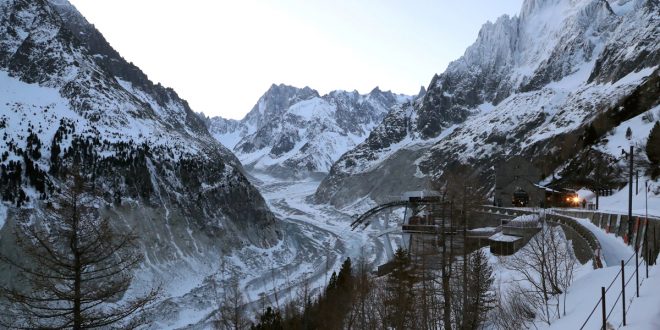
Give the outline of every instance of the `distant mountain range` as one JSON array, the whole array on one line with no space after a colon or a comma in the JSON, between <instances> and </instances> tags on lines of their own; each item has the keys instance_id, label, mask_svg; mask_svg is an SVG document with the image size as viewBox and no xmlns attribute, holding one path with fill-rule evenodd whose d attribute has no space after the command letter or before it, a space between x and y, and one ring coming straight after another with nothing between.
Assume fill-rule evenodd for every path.
<instances>
[{"instance_id":1,"label":"distant mountain range","mask_svg":"<svg viewBox=\"0 0 660 330\"><path fill-rule=\"evenodd\" d=\"M382 91L376 88L366 95L361 95L357 92L335 91L323 96L309 87L299 88L283 85L272 85L247 115L240 121L224 119L220 117L206 118L207 125L212 135L223 144L232 150L249 171L258 171L285 178L300 177L317 174L323 176L327 173L332 165L341 155L366 139L372 129L379 124L390 110L410 101L412 97Z\"/></svg>"}]
</instances>

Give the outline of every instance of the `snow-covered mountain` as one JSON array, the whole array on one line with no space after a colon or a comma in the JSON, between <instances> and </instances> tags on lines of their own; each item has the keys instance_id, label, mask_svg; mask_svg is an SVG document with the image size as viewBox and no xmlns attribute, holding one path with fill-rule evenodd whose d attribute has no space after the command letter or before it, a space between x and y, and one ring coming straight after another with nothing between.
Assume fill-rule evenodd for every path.
<instances>
[{"instance_id":1,"label":"snow-covered mountain","mask_svg":"<svg viewBox=\"0 0 660 330\"><path fill-rule=\"evenodd\" d=\"M185 292L187 284L217 270L211 266L220 262L220 257L253 248L262 250L279 244L283 236L273 215L259 192L248 181L237 158L209 134L204 123L173 90L151 82L138 68L124 60L67 0L0 0L0 134L3 139L0 145L0 191L3 200L0 204L1 221L0 248L12 250L13 225L19 222L18 214L37 214L63 185L63 179L75 168L104 193L98 199L99 212L111 218L116 226L127 226L139 235L145 258L140 278L152 285L163 283L165 298L177 290ZM259 262L259 254L252 260Z\"/></svg>"},{"instance_id":2,"label":"snow-covered mountain","mask_svg":"<svg viewBox=\"0 0 660 330\"><path fill-rule=\"evenodd\" d=\"M658 0L525 0L519 16L504 16L483 26L474 44L470 46L462 57L450 64L445 72L434 76L425 95L411 104L392 111L364 142L345 154L335 163L315 194L315 200L343 206L367 196L378 202L405 191L427 186L456 164L469 164L485 182L493 182L493 166L497 160L518 154L527 156L548 175L585 145L581 137L587 124L592 123L601 136L622 122L652 108L660 98L658 91L658 68L660 61L660 8Z\"/></svg>"},{"instance_id":3,"label":"snow-covered mountain","mask_svg":"<svg viewBox=\"0 0 660 330\"><path fill-rule=\"evenodd\" d=\"M344 153L363 141L373 129L393 107L397 107L411 98L376 88L366 95L361 95L357 92L335 91L323 96L308 87L302 89L284 85L272 85L247 115L240 121L226 119L219 117L207 118L209 129L214 137L234 152L248 170L256 170L280 177L300 177L316 173L327 173L334 162Z\"/></svg>"}]
</instances>

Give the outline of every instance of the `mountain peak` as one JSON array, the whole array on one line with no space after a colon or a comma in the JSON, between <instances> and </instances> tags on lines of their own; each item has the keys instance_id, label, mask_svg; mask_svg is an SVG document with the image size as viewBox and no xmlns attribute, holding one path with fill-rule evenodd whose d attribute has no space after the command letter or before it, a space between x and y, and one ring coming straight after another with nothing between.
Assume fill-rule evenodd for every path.
<instances>
[{"instance_id":1,"label":"mountain peak","mask_svg":"<svg viewBox=\"0 0 660 330\"><path fill-rule=\"evenodd\" d=\"M307 86L301 88L289 85L283 83L277 84L273 83L269 88L263 95L264 96L271 94L279 95L283 94L300 95L310 95L319 96L317 91Z\"/></svg>"},{"instance_id":2,"label":"mountain peak","mask_svg":"<svg viewBox=\"0 0 660 330\"><path fill-rule=\"evenodd\" d=\"M416 98L420 98L424 97L424 96L426 93L427 92L425 87L422 85L420 88L420 89L416 97Z\"/></svg>"},{"instance_id":3,"label":"mountain peak","mask_svg":"<svg viewBox=\"0 0 660 330\"><path fill-rule=\"evenodd\" d=\"M557 5L562 2L567 2L572 0L525 0L522 5L520 16L521 18L525 18L530 16L541 11L546 8L553 6L553 7Z\"/></svg>"}]
</instances>

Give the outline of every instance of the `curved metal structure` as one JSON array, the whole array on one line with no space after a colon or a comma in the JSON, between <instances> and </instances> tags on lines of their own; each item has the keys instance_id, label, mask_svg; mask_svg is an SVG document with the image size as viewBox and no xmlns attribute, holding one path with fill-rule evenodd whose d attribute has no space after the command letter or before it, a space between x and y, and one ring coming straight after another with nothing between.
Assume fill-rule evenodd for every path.
<instances>
[{"instance_id":1,"label":"curved metal structure","mask_svg":"<svg viewBox=\"0 0 660 330\"><path fill-rule=\"evenodd\" d=\"M359 225L363 224L365 229L369 224L367 219L379 212L386 209L400 207L412 207L416 206L425 205L438 204L438 200L432 199L414 199L412 200L404 200L394 201L378 205L367 211L361 215L357 216L356 219L351 224L352 230L356 229Z\"/></svg>"},{"instance_id":2,"label":"curved metal structure","mask_svg":"<svg viewBox=\"0 0 660 330\"><path fill-rule=\"evenodd\" d=\"M353 230L357 228L360 224L364 224L365 229L369 224L369 222L365 222L368 218L383 210L391 208L402 207L406 207L411 203L408 201L392 201L394 202L385 203L377 206L373 208L358 216L351 224Z\"/></svg>"}]
</instances>

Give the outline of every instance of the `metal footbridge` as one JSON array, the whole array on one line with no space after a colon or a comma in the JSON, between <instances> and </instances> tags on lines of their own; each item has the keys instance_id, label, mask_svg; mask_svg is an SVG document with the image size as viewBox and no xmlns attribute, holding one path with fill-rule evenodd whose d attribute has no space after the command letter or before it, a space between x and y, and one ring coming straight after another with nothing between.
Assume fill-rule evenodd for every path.
<instances>
[{"instance_id":1,"label":"metal footbridge","mask_svg":"<svg viewBox=\"0 0 660 330\"><path fill-rule=\"evenodd\" d=\"M393 201L381 204L376 206L372 208L360 215L353 216L355 220L351 224L352 230L354 230L361 225L365 228L370 225L369 218L382 211L388 209L402 207L406 207L410 208L418 206L427 205L437 204L440 202L436 199L432 198L413 198L408 200L401 200Z\"/></svg>"},{"instance_id":2,"label":"metal footbridge","mask_svg":"<svg viewBox=\"0 0 660 330\"><path fill-rule=\"evenodd\" d=\"M408 207L411 203L408 201L394 201L378 205L370 209L364 213L360 215L354 215L355 220L351 224L352 230L354 230L361 225L365 226L362 228L366 228L370 223L368 219L383 210L388 209L402 207Z\"/></svg>"}]
</instances>

